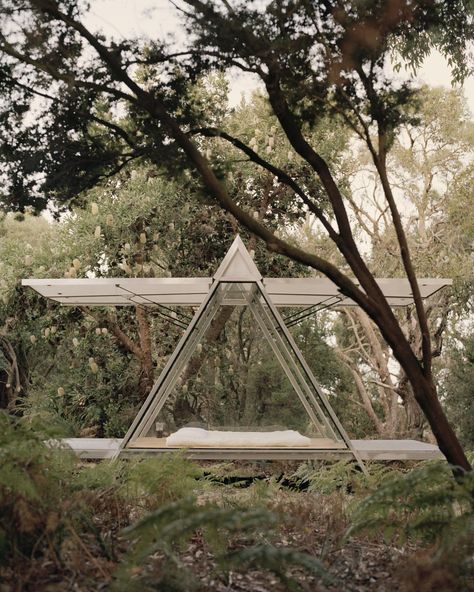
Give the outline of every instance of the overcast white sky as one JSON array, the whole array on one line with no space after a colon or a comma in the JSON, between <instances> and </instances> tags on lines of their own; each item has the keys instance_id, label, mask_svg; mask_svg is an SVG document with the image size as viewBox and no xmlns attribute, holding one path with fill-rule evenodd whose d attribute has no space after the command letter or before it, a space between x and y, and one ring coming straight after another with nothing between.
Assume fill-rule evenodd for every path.
<instances>
[{"instance_id":1,"label":"overcast white sky","mask_svg":"<svg viewBox=\"0 0 474 592\"><path fill-rule=\"evenodd\" d=\"M148 36L152 38L161 37L165 34L177 34L179 29L177 12L169 0L91 0L91 9L87 25L95 30L100 29L105 33L119 37L128 37L134 34ZM431 85L450 87L451 83L450 70L444 58L437 53L433 53L427 60L417 75L416 79ZM250 93L255 86L250 77L241 76L231 82L231 94L230 99L232 104L238 103L242 93ZM474 77L470 77L464 84L464 91L471 111L474 115Z\"/></svg>"}]
</instances>

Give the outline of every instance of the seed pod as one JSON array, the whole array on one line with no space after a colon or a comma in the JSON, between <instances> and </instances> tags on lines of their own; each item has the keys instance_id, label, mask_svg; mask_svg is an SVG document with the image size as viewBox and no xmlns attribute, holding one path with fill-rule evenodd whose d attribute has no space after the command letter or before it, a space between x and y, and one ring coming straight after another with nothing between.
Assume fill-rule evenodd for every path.
<instances>
[{"instance_id":1,"label":"seed pod","mask_svg":"<svg viewBox=\"0 0 474 592\"><path fill-rule=\"evenodd\" d=\"M175 226L173 222L171 222L168 226L168 227L170 231L174 231L175 230Z\"/></svg>"},{"instance_id":2,"label":"seed pod","mask_svg":"<svg viewBox=\"0 0 474 592\"><path fill-rule=\"evenodd\" d=\"M36 343L37 339L35 335L31 334L29 338L31 343L33 344Z\"/></svg>"},{"instance_id":3,"label":"seed pod","mask_svg":"<svg viewBox=\"0 0 474 592\"><path fill-rule=\"evenodd\" d=\"M62 397L63 396L65 395L65 391L63 387L59 387L57 390L58 395Z\"/></svg>"},{"instance_id":4,"label":"seed pod","mask_svg":"<svg viewBox=\"0 0 474 592\"><path fill-rule=\"evenodd\" d=\"M96 335L101 335L101 330L100 328L96 328L95 331Z\"/></svg>"},{"instance_id":5,"label":"seed pod","mask_svg":"<svg viewBox=\"0 0 474 592\"><path fill-rule=\"evenodd\" d=\"M89 364L90 368L90 369L93 374L97 374L99 370L99 368L96 362L95 361Z\"/></svg>"},{"instance_id":6,"label":"seed pod","mask_svg":"<svg viewBox=\"0 0 474 592\"><path fill-rule=\"evenodd\" d=\"M210 148L207 148L205 152L205 158L209 160L211 158L212 154L212 152Z\"/></svg>"},{"instance_id":7,"label":"seed pod","mask_svg":"<svg viewBox=\"0 0 474 592\"><path fill-rule=\"evenodd\" d=\"M56 333L57 331L57 326L51 326L50 330L52 334Z\"/></svg>"},{"instance_id":8,"label":"seed pod","mask_svg":"<svg viewBox=\"0 0 474 592\"><path fill-rule=\"evenodd\" d=\"M31 265L33 260L32 259L31 254L30 256L29 254L25 256L24 261L25 265L29 266Z\"/></svg>"},{"instance_id":9,"label":"seed pod","mask_svg":"<svg viewBox=\"0 0 474 592\"><path fill-rule=\"evenodd\" d=\"M252 213L253 217L253 218L258 219L259 217L259 213L256 211L255 211Z\"/></svg>"},{"instance_id":10,"label":"seed pod","mask_svg":"<svg viewBox=\"0 0 474 592\"><path fill-rule=\"evenodd\" d=\"M75 336L72 340L72 341L74 347L78 347L79 343L79 341Z\"/></svg>"},{"instance_id":11,"label":"seed pod","mask_svg":"<svg viewBox=\"0 0 474 592\"><path fill-rule=\"evenodd\" d=\"M129 243L125 243L123 249L125 251L129 252L131 249L131 247Z\"/></svg>"},{"instance_id":12,"label":"seed pod","mask_svg":"<svg viewBox=\"0 0 474 592\"><path fill-rule=\"evenodd\" d=\"M44 333L44 337L47 338L50 336L50 329L48 326L46 329L45 327Z\"/></svg>"},{"instance_id":13,"label":"seed pod","mask_svg":"<svg viewBox=\"0 0 474 592\"><path fill-rule=\"evenodd\" d=\"M91 212L93 216L97 216L99 212L99 208L97 203L96 202L92 202L91 205Z\"/></svg>"},{"instance_id":14,"label":"seed pod","mask_svg":"<svg viewBox=\"0 0 474 592\"><path fill-rule=\"evenodd\" d=\"M292 161L294 156L294 155L293 151L289 150L287 156L288 161Z\"/></svg>"},{"instance_id":15,"label":"seed pod","mask_svg":"<svg viewBox=\"0 0 474 592\"><path fill-rule=\"evenodd\" d=\"M70 278L74 278L78 276L77 275L76 268L75 267L71 267L69 270L69 276Z\"/></svg>"},{"instance_id":16,"label":"seed pod","mask_svg":"<svg viewBox=\"0 0 474 592\"><path fill-rule=\"evenodd\" d=\"M255 258L255 252L252 248L249 252L250 257L253 259Z\"/></svg>"},{"instance_id":17,"label":"seed pod","mask_svg":"<svg viewBox=\"0 0 474 592\"><path fill-rule=\"evenodd\" d=\"M119 265L120 268L126 273L130 275L132 272L132 271L126 260L123 260Z\"/></svg>"},{"instance_id":18,"label":"seed pod","mask_svg":"<svg viewBox=\"0 0 474 592\"><path fill-rule=\"evenodd\" d=\"M97 225L95 229L94 234L95 238L99 239L101 236L101 229L100 225Z\"/></svg>"},{"instance_id":19,"label":"seed pod","mask_svg":"<svg viewBox=\"0 0 474 592\"><path fill-rule=\"evenodd\" d=\"M200 343L198 343L196 347L196 349L197 353L201 353L203 348L202 344Z\"/></svg>"},{"instance_id":20,"label":"seed pod","mask_svg":"<svg viewBox=\"0 0 474 592\"><path fill-rule=\"evenodd\" d=\"M114 219L112 214L110 212L106 217L106 225L109 226L113 226Z\"/></svg>"},{"instance_id":21,"label":"seed pod","mask_svg":"<svg viewBox=\"0 0 474 592\"><path fill-rule=\"evenodd\" d=\"M104 327L101 330L101 331L103 335L107 335L108 333L108 329Z\"/></svg>"},{"instance_id":22,"label":"seed pod","mask_svg":"<svg viewBox=\"0 0 474 592\"><path fill-rule=\"evenodd\" d=\"M139 240L141 244L146 244L147 240L147 238L146 233L142 232L141 234L140 232Z\"/></svg>"},{"instance_id":23,"label":"seed pod","mask_svg":"<svg viewBox=\"0 0 474 592\"><path fill-rule=\"evenodd\" d=\"M187 384L184 384L182 388L182 391L186 393L187 391L188 393L188 388Z\"/></svg>"},{"instance_id":24,"label":"seed pod","mask_svg":"<svg viewBox=\"0 0 474 592\"><path fill-rule=\"evenodd\" d=\"M79 270L81 266L81 263L79 259L78 258L74 258L72 263L73 267L77 270Z\"/></svg>"}]
</instances>

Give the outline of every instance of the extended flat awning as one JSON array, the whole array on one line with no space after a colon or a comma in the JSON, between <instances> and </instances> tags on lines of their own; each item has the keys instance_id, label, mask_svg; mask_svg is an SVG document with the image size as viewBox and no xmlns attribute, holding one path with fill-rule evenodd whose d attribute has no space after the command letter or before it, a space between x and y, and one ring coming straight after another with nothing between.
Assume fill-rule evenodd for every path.
<instances>
[{"instance_id":1,"label":"extended flat awning","mask_svg":"<svg viewBox=\"0 0 474 592\"><path fill-rule=\"evenodd\" d=\"M43 296L65 305L74 306L121 306L142 305L147 307L168 306L199 306L207 295L213 282L213 278L93 278L71 279L22 279L22 285L29 286ZM263 278L263 285L276 306L293 306L302 307L317 306L325 308L335 306L355 306L354 302L341 294L337 286L328 278ZM376 280L391 306L405 306L411 304L413 300L408 280L403 278L381 278ZM419 283L422 297L427 298L444 287L453 284L451 279L420 278Z\"/></svg>"}]
</instances>

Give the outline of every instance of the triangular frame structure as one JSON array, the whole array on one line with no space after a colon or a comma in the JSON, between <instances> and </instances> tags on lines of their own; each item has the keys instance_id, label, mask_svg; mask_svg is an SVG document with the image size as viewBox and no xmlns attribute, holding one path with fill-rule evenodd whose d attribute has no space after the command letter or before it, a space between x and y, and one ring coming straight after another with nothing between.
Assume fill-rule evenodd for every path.
<instances>
[{"instance_id":1,"label":"triangular frame structure","mask_svg":"<svg viewBox=\"0 0 474 592\"><path fill-rule=\"evenodd\" d=\"M337 416L309 367L278 310L265 290L262 277L241 239L237 236L214 276L210 289L185 331L121 443L117 456L132 446L135 441L147 434L165 404L188 361L205 335L219 307L224 304L232 305L237 304L248 306L311 420L318 430L322 430L356 459L364 472L365 468L358 452L353 445Z\"/></svg>"}]
</instances>

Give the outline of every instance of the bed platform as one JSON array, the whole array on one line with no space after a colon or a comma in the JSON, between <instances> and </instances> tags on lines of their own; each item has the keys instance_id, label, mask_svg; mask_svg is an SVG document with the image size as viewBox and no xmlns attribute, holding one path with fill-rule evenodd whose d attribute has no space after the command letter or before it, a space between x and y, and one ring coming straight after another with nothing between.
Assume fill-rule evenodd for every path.
<instances>
[{"instance_id":1,"label":"bed platform","mask_svg":"<svg viewBox=\"0 0 474 592\"><path fill-rule=\"evenodd\" d=\"M121 456L138 455L157 455L184 450L187 457L198 460L221 460L225 459L248 460L335 460L353 458L353 453L339 442L333 442L328 439L314 439L314 447L292 448L253 448L241 447L225 448L205 447L181 449L176 447L166 447L166 438L141 438L134 441L133 446L122 449ZM414 440L351 440L352 445L364 461L377 460L391 461L396 460L432 460L444 458L437 446ZM55 444L72 449L79 458L86 459L110 459L116 457L122 443L122 439L94 438L65 438Z\"/></svg>"}]
</instances>

